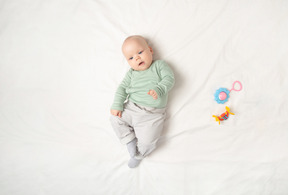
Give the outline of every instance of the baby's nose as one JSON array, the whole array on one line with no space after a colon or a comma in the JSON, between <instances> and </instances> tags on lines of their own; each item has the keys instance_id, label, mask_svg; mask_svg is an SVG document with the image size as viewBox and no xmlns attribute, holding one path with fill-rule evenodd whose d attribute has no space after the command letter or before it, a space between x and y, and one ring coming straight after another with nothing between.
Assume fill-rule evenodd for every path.
<instances>
[{"instance_id":1,"label":"baby's nose","mask_svg":"<svg viewBox=\"0 0 288 195\"><path fill-rule=\"evenodd\" d=\"M140 59L140 56L137 56L136 59L136 61Z\"/></svg>"}]
</instances>

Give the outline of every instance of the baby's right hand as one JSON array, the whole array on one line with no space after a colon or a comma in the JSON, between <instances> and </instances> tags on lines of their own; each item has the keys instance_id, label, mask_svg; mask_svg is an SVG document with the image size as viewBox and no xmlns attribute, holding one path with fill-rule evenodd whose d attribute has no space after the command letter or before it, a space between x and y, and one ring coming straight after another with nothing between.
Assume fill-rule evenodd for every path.
<instances>
[{"instance_id":1,"label":"baby's right hand","mask_svg":"<svg viewBox=\"0 0 288 195\"><path fill-rule=\"evenodd\" d=\"M117 116L121 118L122 114L122 111L116 110L111 109L110 111L112 115Z\"/></svg>"}]
</instances>

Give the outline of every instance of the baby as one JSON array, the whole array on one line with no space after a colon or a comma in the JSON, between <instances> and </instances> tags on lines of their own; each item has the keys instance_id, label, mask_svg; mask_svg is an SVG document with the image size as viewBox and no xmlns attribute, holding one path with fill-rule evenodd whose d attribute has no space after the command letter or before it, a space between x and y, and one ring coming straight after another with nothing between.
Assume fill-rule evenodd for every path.
<instances>
[{"instance_id":1,"label":"baby","mask_svg":"<svg viewBox=\"0 0 288 195\"><path fill-rule=\"evenodd\" d=\"M161 60L153 61L153 50L142 36L135 35L127 38L122 45L122 51L131 68L127 73L117 90L115 96L111 109L111 124L121 142L126 145L131 158L128 163L129 168L133 168L137 167L142 159L149 154L156 148L156 144L161 134L163 128L166 112L165 113L168 97L168 91L174 86L174 76L173 72L165 62Z\"/></svg>"}]
</instances>

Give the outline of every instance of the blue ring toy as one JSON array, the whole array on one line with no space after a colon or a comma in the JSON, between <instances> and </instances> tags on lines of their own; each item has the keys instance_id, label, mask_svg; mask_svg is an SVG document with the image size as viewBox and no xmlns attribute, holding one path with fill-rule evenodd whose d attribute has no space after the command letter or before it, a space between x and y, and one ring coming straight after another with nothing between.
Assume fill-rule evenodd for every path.
<instances>
[{"instance_id":1,"label":"blue ring toy","mask_svg":"<svg viewBox=\"0 0 288 195\"><path fill-rule=\"evenodd\" d=\"M228 89L224 88L220 88L217 90L216 91L214 95L214 98L217 103L222 104L223 104L228 101L229 97L229 95L230 91ZM222 92L226 93L227 97L223 100L220 100L219 98L219 94Z\"/></svg>"}]
</instances>

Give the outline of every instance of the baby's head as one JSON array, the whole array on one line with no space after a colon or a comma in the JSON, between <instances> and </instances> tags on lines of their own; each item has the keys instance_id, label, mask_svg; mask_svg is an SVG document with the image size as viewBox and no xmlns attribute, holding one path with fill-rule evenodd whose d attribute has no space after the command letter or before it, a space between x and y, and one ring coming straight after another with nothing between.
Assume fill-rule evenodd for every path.
<instances>
[{"instance_id":1,"label":"baby's head","mask_svg":"<svg viewBox=\"0 0 288 195\"><path fill-rule=\"evenodd\" d=\"M138 35L134 35L127 38L125 40L122 46L122 51L125 57L132 69L138 71L142 71L147 69L151 66L153 59L153 52L152 48L151 48L143 37Z\"/></svg>"}]
</instances>

